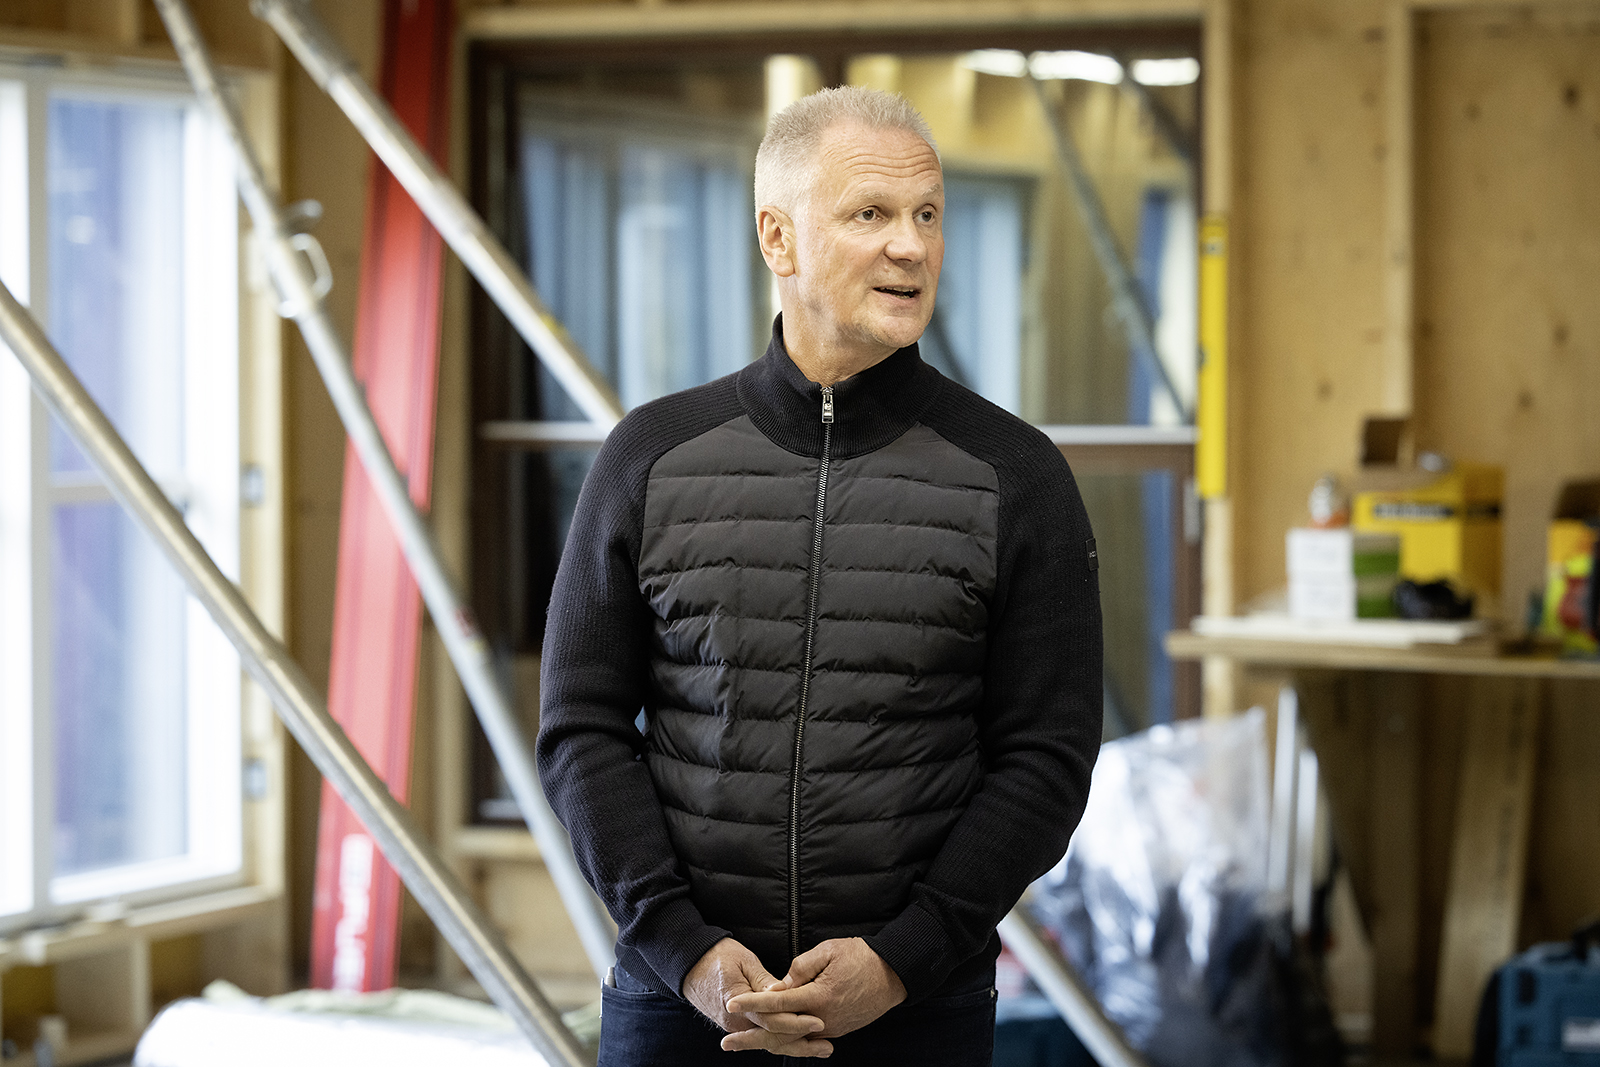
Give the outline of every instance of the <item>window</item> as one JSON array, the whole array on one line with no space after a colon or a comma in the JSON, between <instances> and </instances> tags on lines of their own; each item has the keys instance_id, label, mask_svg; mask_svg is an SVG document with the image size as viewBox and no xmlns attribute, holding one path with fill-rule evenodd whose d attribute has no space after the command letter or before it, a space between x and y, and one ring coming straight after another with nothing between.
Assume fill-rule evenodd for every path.
<instances>
[{"instance_id":1,"label":"window","mask_svg":"<svg viewBox=\"0 0 1600 1067\"><path fill-rule=\"evenodd\" d=\"M77 905L112 898L137 899L237 876L241 865L239 712L242 680L237 656L143 530L124 512L87 458L32 394L19 364L0 354L0 929L58 918ZM237 576L239 552L238 251L232 160L225 142L176 81L103 80L0 69L0 274L35 317L225 572Z\"/></svg>"},{"instance_id":2,"label":"window","mask_svg":"<svg viewBox=\"0 0 1600 1067\"><path fill-rule=\"evenodd\" d=\"M1035 183L1027 179L965 175L952 167L946 171L943 229L947 253L939 279L938 300L920 346L924 357L942 373L1016 414L1021 403L1022 299L1026 269L1026 216Z\"/></svg>"},{"instance_id":3,"label":"window","mask_svg":"<svg viewBox=\"0 0 1600 1067\"><path fill-rule=\"evenodd\" d=\"M761 128L737 118L714 118L673 106L574 100L528 91L518 96L516 165L519 178L512 211L521 221L514 236L536 287L600 371L611 380L626 408L735 372L763 350L770 328L767 273L751 236L753 164ZM594 449L580 446L517 458L509 496L528 544L526 595L541 619L557 559ZM568 421L582 417L549 373L528 357L514 403L517 416Z\"/></svg>"},{"instance_id":4,"label":"window","mask_svg":"<svg viewBox=\"0 0 1600 1067\"><path fill-rule=\"evenodd\" d=\"M564 116L558 107L535 98L525 103L521 142L524 211L530 276L616 387L626 408L737 370L750 359L757 259L750 246L751 182L755 139L740 125L717 126L682 115L663 115L642 121L638 113L577 112ZM578 417L554 380L541 382L540 403L545 418Z\"/></svg>"}]
</instances>

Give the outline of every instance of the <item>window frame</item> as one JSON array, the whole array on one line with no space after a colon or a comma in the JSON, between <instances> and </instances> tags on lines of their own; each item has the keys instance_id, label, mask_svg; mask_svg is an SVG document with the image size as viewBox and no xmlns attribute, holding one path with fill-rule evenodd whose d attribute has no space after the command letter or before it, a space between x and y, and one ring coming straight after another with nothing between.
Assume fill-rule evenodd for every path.
<instances>
[{"instance_id":1,"label":"window frame","mask_svg":"<svg viewBox=\"0 0 1600 1067\"><path fill-rule=\"evenodd\" d=\"M52 872L56 811L52 675L52 523L56 506L115 500L98 474L52 475L49 451L50 417L16 359L0 352L0 873L0 935L29 926L66 921L107 900L132 907L229 888L246 882L246 815L242 788L244 681L236 653L192 596L185 606L186 850L181 856L63 875ZM0 241L0 270L14 293L41 322L49 322L49 257L47 155L51 99L177 105L183 111L183 351L180 387L186 439L206 446L185 449L182 472L161 482L224 573L239 580L244 519L240 497L244 283L240 269L233 156L224 135L206 116L180 72L61 69L0 63L0 235L22 229L24 241Z\"/></svg>"}]
</instances>

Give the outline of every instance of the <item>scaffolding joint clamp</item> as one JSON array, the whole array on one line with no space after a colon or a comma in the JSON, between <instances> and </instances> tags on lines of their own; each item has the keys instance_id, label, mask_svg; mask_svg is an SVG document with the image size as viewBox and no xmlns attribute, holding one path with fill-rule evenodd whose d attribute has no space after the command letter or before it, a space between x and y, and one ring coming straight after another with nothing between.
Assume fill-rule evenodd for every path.
<instances>
[{"instance_id":1,"label":"scaffolding joint clamp","mask_svg":"<svg viewBox=\"0 0 1600 1067\"><path fill-rule=\"evenodd\" d=\"M295 319L320 304L331 290L333 283L331 265L320 243L312 234L305 232L294 232L284 238L291 248L303 254L311 265L313 276L307 297L299 299L283 296L280 283L279 315L286 319Z\"/></svg>"}]
</instances>

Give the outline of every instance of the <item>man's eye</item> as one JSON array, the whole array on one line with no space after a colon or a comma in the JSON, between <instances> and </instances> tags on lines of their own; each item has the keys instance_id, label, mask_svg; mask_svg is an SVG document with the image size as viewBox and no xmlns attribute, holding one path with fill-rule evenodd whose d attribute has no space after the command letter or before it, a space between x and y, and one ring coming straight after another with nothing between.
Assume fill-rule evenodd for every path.
<instances>
[{"instance_id":1,"label":"man's eye","mask_svg":"<svg viewBox=\"0 0 1600 1067\"><path fill-rule=\"evenodd\" d=\"M871 221L878 217L878 214L874 208L868 208L858 212L857 218L862 221Z\"/></svg>"},{"instance_id":2,"label":"man's eye","mask_svg":"<svg viewBox=\"0 0 1600 1067\"><path fill-rule=\"evenodd\" d=\"M920 213L919 217L923 222L928 223L932 222L935 217L935 213L931 210L925 210Z\"/></svg>"}]
</instances>

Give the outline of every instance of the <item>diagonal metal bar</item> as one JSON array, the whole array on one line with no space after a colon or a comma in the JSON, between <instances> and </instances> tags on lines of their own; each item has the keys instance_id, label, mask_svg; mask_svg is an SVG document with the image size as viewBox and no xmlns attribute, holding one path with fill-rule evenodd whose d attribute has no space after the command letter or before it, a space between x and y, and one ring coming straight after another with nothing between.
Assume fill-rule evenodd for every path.
<instances>
[{"instance_id":1,"label":"diagonal metal bar","mask_svg":"<svg viewBox=\"0 0 1600 1067\"><path fill-rule=\"evenodd\" d=\"M307 4L298 0L252 0L252 11L279 35L315 82L342 110L539 358L588 418L608 428L621 419L622 409L615 393L537 295L517 262L394 114L386 102L360 76L353 62Z\"/></svg>"},{"instance_id":2,"label":"diagonal metal bar","mask_svg":"<svg viewBox=\"0 0 1600 1067\"><path fill-rule=\"evenodd\" d=\"M1052 131L1058 158L1073 190L1096 256L1111 288L1114 309L1125 330L1135 357L1147 361L1158 385L1167 395L1185 424L1193 422L1193 414L1176 389L1156 347L1154 319L1133 272L1124 259L1093 179L1088 173L1061 110L1045 91L1043 84L1029 76Z\"/></svg>"},{"instance_id":3,"label":"diagonal metal bar","mask_svg":"<svg viewBox=\"0 0 1600 1067\"><path fill-rule=\"evenodd\" d=\"M998 930L1004 944L1014 953L1096 1062L1103 1067L1149 1067L1144 1058L1128 1044L1120 1029L1105 1016L1093 995L1028 911L1026 897L1000 922Z\"/></svg>"},{"instance_id":4,"label":"diagonal metal bar","mask_svg":"<svg viewBox=\"0 0 1600 1067\"><path fill-rule=\"evenodd\" d=\"M582 878L568 838L541 790L523 729L470 612L446 570L430 528L415 507L352 370L347 351L322 303L327 288L326 259L310 234L296 233L266 181L233 102L222 90L207 50L184 0L155 0L198 97L230 139L236 158L240 196L250 214L271 275L284 301L282 313L294 318L418 584L422 597L539 848L597 976L603 978L612 962L615 929L602 904Z\"/></svg>"},{"instance_id":5,"label":"diagonal metal bar","mask_svg":"<svg viewBox=\"0 0 1600 1067\"><path fill-rule=\"evenodd\" d=\"M416 898L496 1003L507 1012L552 1065L579 1067L588 1061L582 1046L541 993L404 808L397 803L333 718L305 675L199 543L155 481L142 466L33 319L0 282L0 337L27 370L36 391L100 470L117 499L149 533L235 648L252 677L264 688L286 727L359 817Z\"/></svg>"},{"instance_id":6,"label":"diagonal metal bar","mask_svg":"<svg viewBox=\"0 0 1600 1067\"><path fill-rule=\"evenodd\" d=\"M1191 166L1195 160L1195 151L1193 139L1180 123L1169 107L1146 85L1140 82L1132 76L1132 62L1122 55L1114 55L1124 71L1123 88L1146 108L1158 133L1177 157Z\"/></svg>"}]
</instances>

